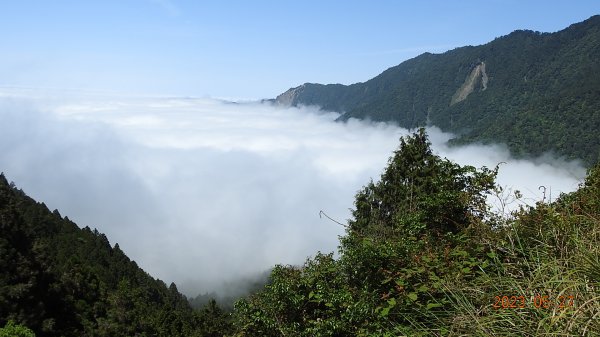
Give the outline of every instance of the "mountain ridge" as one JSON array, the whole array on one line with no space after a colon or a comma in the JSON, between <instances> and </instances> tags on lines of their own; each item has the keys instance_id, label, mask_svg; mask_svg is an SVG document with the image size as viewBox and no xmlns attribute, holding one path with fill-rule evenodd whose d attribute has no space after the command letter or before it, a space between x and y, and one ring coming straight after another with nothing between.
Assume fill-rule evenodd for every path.
<instances>
[{"instance_id":1,"label":"mountain ridge","mask_svg":"<svg viewBox=\"0 0 600 337\"><path fill-rule=\"evenodd\" d=\"M554 33L544 33L527 30L518 30L482 45L458 47L441 54L425 53L387 69L369 80L348 85L307 83L288 90L273 99L276 103L289 106L315 105L324 110L341 112L340 122L353 118L397 123L401 127L412 129L422 126L432 125L457 135L451 144L459 144L475 142L489 143L504 142L516 157L539 156L546 152L553 152L568 159L581 159L589 166L600 159L600 137L597 131L600 127L600 49L600 16L596 15ZM467 95L459 97L458 93L478 67L481 74L473 78L473 86Z\"/></svg>"},{"instance_id":2,"label":"mountain ridge","mask_svg":"<svg viewBox=\"0 0 600 337\"><path fill-rule=\"evenodd\" d=\"M173 282L168 286L162 281L153 277L142 269L122 251L116 242L112 247L105 235L86 226L82 228L55 210L51 212L44 203L35 201L0 174L0 270L0 336L4 336L2 327L13 322L25 326L38 336L208 336L210 330L217 326L224 331L228 328L223 325L225 314L212 302L201 310L193 310L185 296L180 293Z\"/></svg>"}]
</instances>

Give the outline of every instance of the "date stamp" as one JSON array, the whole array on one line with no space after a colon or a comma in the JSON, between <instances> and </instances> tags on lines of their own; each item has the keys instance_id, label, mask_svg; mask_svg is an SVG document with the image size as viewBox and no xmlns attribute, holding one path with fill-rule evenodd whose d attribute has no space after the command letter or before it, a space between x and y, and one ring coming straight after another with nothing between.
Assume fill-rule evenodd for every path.
<instances>
[{"instance_id":1,"label":"date stamp","mask_svg":"<svg viewBox=\"0 0 600 337\"><path fill-rule=\"evenodd\" d=\"M554 296L542 294L537 294L533 296L522 296L524 295L517 296L499 295L494 297L494 301L492 305L493 308L498 310L509 309L522 309L526 308L547 309L560 309L575 308L576 296L570 294L568 295L562 295Z\"/></svg>"}]
</instances>

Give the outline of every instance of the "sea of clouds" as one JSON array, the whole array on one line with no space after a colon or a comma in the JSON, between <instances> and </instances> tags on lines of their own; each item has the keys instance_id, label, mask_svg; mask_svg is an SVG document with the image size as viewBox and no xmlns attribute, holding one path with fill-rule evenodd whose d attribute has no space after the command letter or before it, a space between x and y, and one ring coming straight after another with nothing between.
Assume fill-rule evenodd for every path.
<instances>
[{"instance_id":1,"label":"sea of clouds","mask_svg":"<svg viewBox=\"0 0 600 337\"><path fill-rule=\"evenodd\" d=\"M334 123L339 114L323 112L313 107L291 108L253 102L235 103L206 98L148 97L33 89L0 88L0 170L28 194L82 226L96 228L107 235L112 244L116 243L146 271L168 283L174 281L187 295L218 289L223 282L255 275L276 264L300 264L316 251L334 252L345 228L319 215L320 211L341 222L349 218L355 193L372 178L377 181L400 137L410 132L391 124L351 120L346 123ZM540 185L547 187L546 199L576 189L586 172L577 162L568 162L548 156L529 160L514 160L502 145L474 145L450 148L445 143L453 136L434 128L428 128L434 151L461 164L493 167L502 161L498 182L501 186L522 191L525 197L512 206L525 202L531 204L544 198Z\"/></svg>"}]
</instances>

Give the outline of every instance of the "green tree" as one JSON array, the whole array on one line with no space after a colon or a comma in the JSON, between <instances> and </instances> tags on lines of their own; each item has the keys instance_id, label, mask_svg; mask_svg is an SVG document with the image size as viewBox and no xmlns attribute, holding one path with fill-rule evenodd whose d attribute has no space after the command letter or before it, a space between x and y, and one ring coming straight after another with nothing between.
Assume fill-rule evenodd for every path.
<instances>
[{"instance_id":1,"label":"green tree","mask_svg":"<svg viewBox=\"0 0 600 337\"><path fill-rule=\"evenodd\" d=\"M26 327L21 325L16 324L12 321L10 321L2 328L0 328L0 337L35 337L35 335L33 331Z\"/></svg>"},{"instance_id":2,"label":"green tree","mask_svg":"<svg viewBox=\"0 0 600 337\"><path fill-rule=\"evenodd\" d=\"M342 260L358 286L368 284L374 286L378 284L386 277L381 271L388 270L393 267L402 268L411 263L415 255L425 250L433 250L452 244L452 239L468 226L482 221L487 209L485 197L494 187L494 182L497 171L485 168L478 170L471 166L461 166L434 154L424 129L420 129L417 133L401 139L399 148L390 159L387 167L377 183L371 182L356 195L353 218L349 223L347 234L341 241Z\"/></svg>"},{"instance_id":3,"label":"green tree","mask_svg":"<svg viewBox=\"0 0 600 337\"><path fill-rule=\"evenodd\" d=\"M356 206L345 237L341 241L339 261L331 255L318 254L301 267L278 266L272 270L269 284L262 292L236 304L236 326L241 329L240 336L280 336L284 335L305 336L360 336L379 335L386 331L394 334L404 332L394 330L396 325L405 323L401 315L423 316L421 310L435 311L446 299L438 280L446 274L454 273L462 278L471 277L470 269L480 261L460 246L463 231L472 224L479 224L484 218L486 209L485 196L494 186L495 170L484 169L478 170L469 166L461 166L441 158L433 153L425 131L421 129L416 134L400 139L400 147L391 158L379 182L369 184L356 195Z\"/></svg>"},{"instance_id":4,"label":"green tree","mask_svg":"<svg viewBox=\"0 0 600 337\"><path fill-rule=\"evenodd\" d=\"M420 129L416 134L401 139L399 148L390 159L380 181L375 184L371 182L357 194L353 214L354 220L350 222L350 234L355 232L365 234L370 231L387 229L401 231L403 235L420 236L426 232L435 234L456 233L470 223L473 218L480 218L486 209L485 196L494 186L495 172L485 168L480 171L471 166L461 166L446 159L441 158L433 153L424 129Z\"/></svg>"}]
</instances>

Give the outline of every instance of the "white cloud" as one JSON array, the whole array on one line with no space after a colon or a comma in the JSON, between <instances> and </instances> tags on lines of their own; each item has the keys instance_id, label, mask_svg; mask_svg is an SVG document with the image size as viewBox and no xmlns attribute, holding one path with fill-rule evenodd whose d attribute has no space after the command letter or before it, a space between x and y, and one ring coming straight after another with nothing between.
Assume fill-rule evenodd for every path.
<instances>
[{"instance_id":1,"label":"white cloud","mask_svg":"<svg viewBox=\"0 0 600 337\"><path fill-rule=\"evenodd\" d=\"M386 124L371 124L352 120L347 123L333 123L337 115L310 108L284 108L254 103L230 104L208 99L158 98L60 94L3 90L0 94L0 170L32 196L84 226L96 227L150 273L168 282L174 281L188 294L216 287L220 282L261 271L277 263L299 263L317 251L335 251L343 228L328 220L319 218L320 209L341 222L349 217L354 195L369 179L378 177L405 130ZM435 150L463 164L495 166L500 161L508 162L501 168L500 183L533 192L531 198L540 198L539 185L552 186L553 191L572 191L583 174L582 169L570 163L544 164L512 159L501 147L479 146L448 148L443 144L450 136L432 128L430 134Z\"/></svg>"}]
</instances>

